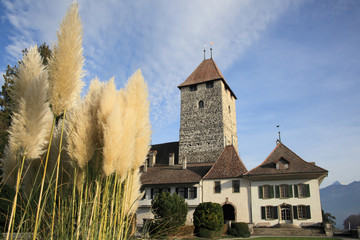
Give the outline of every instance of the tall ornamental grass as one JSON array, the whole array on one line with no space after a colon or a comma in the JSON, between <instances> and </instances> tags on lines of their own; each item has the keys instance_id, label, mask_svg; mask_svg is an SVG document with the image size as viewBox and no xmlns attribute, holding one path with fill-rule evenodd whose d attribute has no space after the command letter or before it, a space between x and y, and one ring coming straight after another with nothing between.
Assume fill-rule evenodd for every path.
<instances>
[{"instance_id":1,"label":"tall ornamental grass","mask_svg":"<svg viewBox=\"0 0 360 240\"><path fill-rule=\"evenodd\" d=\"M33 239L128 239L134 234L135 214L140 193L140 175L139 168L145 160L149 149L151 131L149 116L148 90L140 69L131 77L124 89L118 90L113 79L103 83L96 78L91 81L87 94L81 98L84 57L83 58L82 37L83 32L77 3L72 3L57 32L58 40L52 50L52 56L47 67L43 66L37 47L33 46L23 58L14 82L12 97L14 101L12 123L9 133L9 141L2 160L4 174L3 179L4 183L15 189L15 196L11 200L12 206L6 217L7 239L12 239L18 233L31 232Z\"/></svg>"}]
</instances>

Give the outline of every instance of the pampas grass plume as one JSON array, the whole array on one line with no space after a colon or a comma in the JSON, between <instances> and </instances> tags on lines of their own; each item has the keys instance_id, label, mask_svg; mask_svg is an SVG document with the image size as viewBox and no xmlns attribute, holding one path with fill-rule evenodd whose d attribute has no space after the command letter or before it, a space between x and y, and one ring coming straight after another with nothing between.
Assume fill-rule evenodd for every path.
<instances>
[{"instance_id":1,"label":"pampas grass plume","mask_svg":"<svg viewBox=\"0 0 360 240\"><path fill-rule=\"evenodd\" d=\"M28 52L24 55L15 78L14 85L13 83L11 94L12 99L16 106L15 105L15 109L19 104L20 99L24 96L27 89L30 83L33 79L38 77L44 71L44 67L42 64L42 60L40 55L38 52L37 46L36 45L29 48Z\"/></svg>"},{"instance_id":2,"label":"pampas grass plume","mask_svg":"<svg viewBox=\"0 0 360 240\"><path fill-rule=\"evenodd\" d=\"M58 116L62 114L64 110L69 109L80 101L80 96L81 90L84 84L81 79L84 74L82 68L84 64L82 41L83 30L78 10L78 4L74 2L70 7L60 26L60 28L57 34L58 38L57 44L52 48L52 56L49 60L48 66L49 72L50 90L49 92L52 109L55 115Z\"/></svg>"},{"instance_id":3,"label":"pampas grass plume","mask_svg":"<svg viewBox=\"0 0 360 240\"><path fill-rule=\"evenodd\" d=\"M140 70L137 70L133 76L129 80L125 90L127 98L127 108L136 110L135 127L135 132L134 132L136 140L135 146L136 152L133 165L133 169L140 167L146 159L148 152L150 148L151 132L151 128L149 116L149 108L148 93L148 89Z\"/></svg>"}]
</instances>

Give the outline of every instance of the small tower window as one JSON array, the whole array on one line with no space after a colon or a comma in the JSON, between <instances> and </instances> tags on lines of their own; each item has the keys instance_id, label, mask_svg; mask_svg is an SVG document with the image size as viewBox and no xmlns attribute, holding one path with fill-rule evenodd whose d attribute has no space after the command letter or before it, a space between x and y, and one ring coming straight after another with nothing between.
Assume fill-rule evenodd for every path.
<instances>
[{"instance_id":1,"label":"small tower window","mask_svg":"<svg viewBox=\"0 0 360 240\"><path fill-rule=\"evenodd\" d=\"M229 105L228 108L229 113L231 113L231 109Z\"/></svg>"},{"instance_id":2,"label":"small tower window","mask_svg":"<svg viewBox=\"0 0 360 240\"><path fill-rule=\"evenodd\" d=\"M190 85L189 89L190 87L190 91L197 91L197 85Z\"/></svg>"},{"instance_id":3,"label":"small tower window","mask_svg":"<svg viewBox=\"0 0 360 240\"><path fill-rule=\"evenodd\" d=\"M209 82L206 83L206 88L209 89L209 88L213 88L213 81Z\"/></svg>"},{"instance_id":4,"label":"small tower window","mask_svg":"<svg viewBox=\"0 0 360 240\"><path fill-rule=\"evenodd\" d=\"M201 99L201 101L199 101L199 108L204 108L204 103Z\"/></svg>"}]
</instances>

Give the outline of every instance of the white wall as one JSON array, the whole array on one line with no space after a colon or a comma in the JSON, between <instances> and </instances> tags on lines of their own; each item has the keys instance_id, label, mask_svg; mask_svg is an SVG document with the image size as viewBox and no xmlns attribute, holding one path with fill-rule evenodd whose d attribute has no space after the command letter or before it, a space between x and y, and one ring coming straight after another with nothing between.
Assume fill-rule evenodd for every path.
<instances>
[{"instance_id":1,"label":"white wall","mask_svg":"<svg viewBox=\"0 0 360 240\"><path fill-rule=\"evenodd\" d=\"M139 207L136 213L137 213L137 225L141 225L143 224L143 220L144 218L148 219L152 219L155 217L154 216L151 211L151 187L147 187L146 189L145 187L146 194L146 198L141 200L140 199ZM186 199L184 200L188 203L189 209L186 220L185 225L192 225L193 223L193 213L195 210L196 206L198 206L200 202L201 196L201 188L199 184L197 184L193 186L186 186L189 187L197 187L197 198L193 199ZM170 192L171 194L176 192L176 187L170 187ZM183 186L178 186L181 187L185 187Z\"/></svg>"},{"instance_id":2,"label":"white wall","mask_svg":"<svg viewBox=\"0 0 360 240\"><path fill-rule=\"evenodd\" d=\"M233 205L236 211L235 218L235 222L244 222L249 223L249 214L248 189L249 183L247 179L242 179L236 178L238 179L223 179L203 180L203 191L204 195L203 198L203 202L211 202L218 203L222 205L226 203L226 202ZM232 184L232 180L240 180L240 193L233 193ZM214 193L214 181L221 181L221 193Z\"/></svg>"},{"instance_id":3,"label":"white wall","mask_svg":"<svg viewBox=\"0 0 360 240\"><path fill-rule=\"evenodd\" d=\"M319 183L317 179L308 180L302 179L304 180L298 180L264 181L251 181L251 190L252 212L252 220L255 225L259 224L267 224L274 225L280 223L280 208L279 207L278 217L279 219L271 220L267 220L261 219L261 206L277 206L281 205L285 203L292 206L297 205L310 205L311 214L311 218L302 220L293 219L293 224L298 225L309 223L315 223L322 222L321 206L319 188ZM302 198L298 198L293 195L293 197L284 199L280 198L260 199L259 194L258 186L267 185L274 185L289 184L287 185L302 184L309 184L310 190L310 197ZM275 194L275 188L274 190L274 196Z\"/></svg>"}]
</instances>

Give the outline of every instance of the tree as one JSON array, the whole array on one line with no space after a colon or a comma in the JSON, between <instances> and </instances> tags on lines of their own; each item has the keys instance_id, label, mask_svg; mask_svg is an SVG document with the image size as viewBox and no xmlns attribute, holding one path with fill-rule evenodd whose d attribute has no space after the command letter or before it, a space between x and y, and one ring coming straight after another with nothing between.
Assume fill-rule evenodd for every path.
<instances>
[{"instance_id":1,"label":"tree","mask_svg":"<svg viewBox=\"0 0 360 240\"><path fill-rule=\"evenodd\" d=\"M171 194L167 191L156 195L152 202L152 211L154 215L156 220L151 227L150 232L153 236L154 234L161 235L165 235L177 230L181 226L185 224L187 214L188 210L188 205L185 201L184 198L179 196L175 193Z\"/></svg>"},{"instance_id":2,"label":"tree","mask_svg":"<svg viewBox=\"0 0 360 240\"><path fill-rule=\"evenodd\" d=\"M352 214L354 215L351 215L344 220L343 225L345 229L349 228L349 222L350 224L350 229L354 229L358 226L360 226L360 214L356 214L358 215Z\"/></svg>"},{"instance_id":3,"label":"tree","mask_svg":"<svg viewBox=\"0 0 360 240\"><path fill-rule=\"evenodd\" d=\"M223 211L221 205L217 203L207 202L203 203L200 203L195 210L194 214L193 215L195 230L198 234L199 235L205 237L211 237L215 236L219 234L223 228L224 220Z\"/></svg>"},{"instance_id":4,"label":"tree","mask_svg":"<svg viewBox=\"0 0 360 240\"><path fill-rule=\"evenodd\" d=\"M4 83L0 92L0 158L3 158L3 152L8 141L8 129L11 124L11 117L12 111L11 109L12 105L11 96L10 98L12 86L14 82L14 78L17 74L18 68L16 65L12 66L8 65L3 76L4 80ZM49 47L46 43L44 43L37 48L42 58L44 66L48 64L48 60L51 56L51 51ZM26 47L22 52L25 55L28 51ZM18 65L20 65L22 61L18 61Z\"/></svg>"},{"instance_id":5,"label":"tree","mask_svg":"<svg viewBox=\"0 0 360 240\"><path fill-rule=\"evenodd\" d=\"M333 228L334 228L336 224L335 219L336 221L336 217L332 215L329 213L325 213L323 209L322 210L322 216L323 222L324 224L328 223L331 224Z\"/></svg>"}]
</instances>

